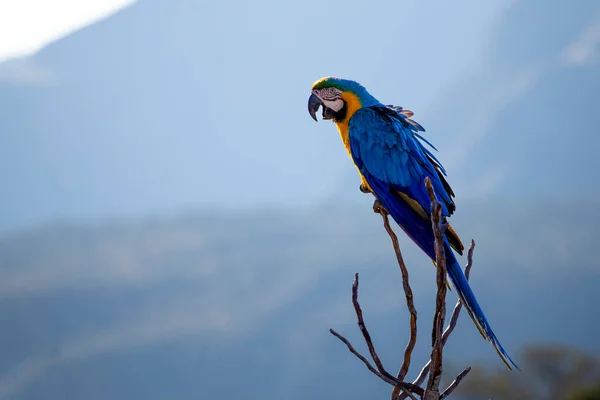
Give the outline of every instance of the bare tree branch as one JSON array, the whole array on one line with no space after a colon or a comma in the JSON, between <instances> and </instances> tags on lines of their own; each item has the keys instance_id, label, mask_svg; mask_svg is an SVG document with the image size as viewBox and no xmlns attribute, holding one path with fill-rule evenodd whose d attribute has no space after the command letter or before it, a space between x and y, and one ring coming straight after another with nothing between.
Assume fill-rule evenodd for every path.
<instances>
[{"instance_id":1,"label":"bare tree branch","mask_svg":"<svg viewBox=\"0 0 600 400\"><path fill-rule=\"evenodd\" d=\"M470 372L471 368L471 366L469 366L463 370L448 387L448 388L443 391L439 398L441 400L445 398L451 394L458 386L464 377Z\"/></svg>"},{"instance_id":2,"label":"bare tree branch","mask_svg":"<svg viewBox=\"0 0 600 400\"><path fill-rule=\"evenodd\" d=\"M432 186L431 180L427 177L425 180L425 185L431 200L431 218L434 235L437 272L436 274L437 288L436 303L432 333L432 341L431 364L428 382L423 399L428 400L435 400L439 399L439 388L442 371L443 348L442 333L446 310L445 303L447 287L446 286L446 278L447 274L446 265L446 260L443 247L444 243L444 235L446 224L442 220L442 206L438 201Z\"/></svg>"},{"instance_id":3,"label":"bare tree branch","mask_svg":"<svg viewBox=\"0 0 600 400\"><path fill-rule=\"evenodd\" d=\"M462 308L462 303L458 300L453 310L448 327L446 329L443 334L443 345L445 345L450 335L453 331L455 327ZM473 264L473 256L475 244L474 240L471 240L468 251L467 256L467 262L464 273L468 282L470 276L470 272Z\"/></svg>"},{"instance_id":4,"label":"bare tree branch","mask_svg":"<svg viewBox=\"0 0 600 400\"><path fill-rule=\"evenodd\" d=\"M414 305L413 293L409 281L409 275L400 250L398 239L391 227L389 222L389 218L387 210L376 203L374 205L374 211L382 216L384 227L392 242L395 252L398 264L400 268L402 276L403 287L405 294L407 306L410 314L410 334L408 343L405 350L402 364L396 378L401 381L405 378L410 366L412 353L416 344L417 336L417 312ZM396 387L392 394L392 399L396 398L400 393L400 388Z\"/></svg>"},{"instance_id":5,"label":"bare tree branch","mask_svg":"<svg viewBox=\"0 0 600 400\"><path fill-rule=\"evenodd\" d=\"M354 306L358 322L358 325L367 345L371 356L379 372L385 375L389 375L385 370L381 361L377 354L370 335L366 326L364 322L362 310L358 301L358 286L359 282L358 273L355 273L355 278L352 287L352 302ZM387 378L394 379L391 375Z\"/></svg>"},{"instance_id":6,"label":"bare tree branch","mask_svg":"<svg viewBox=\"0 0 600 400\"><path fill-rule=\"evenodd\" d=\"M413 383L403 382L410 368L412 354L417 340L417 312L414 306L413 294L409 281L409 275L402 256L398 240L390 225L388 212L376 199L373 205L373 210L382 216L384 228L390 237L401 272L407 307L410 314L410 333L409 340L404 353L403 361L397 376L393 376L386 371L375 349L369 332L364 321L363 313L358 300L359 276L356 272L352 288L352 301L360 329L374 363L375 367L363 356L357 352L348 340L331 328L330 332L345 344L351 353L361 360L371 372L390 385L394 386L392 393L392 400L408 399L417 400L416 394L422 400L440 400L449 396L471 369L470 366L461 372L448 387L440 394L440 383L442 374L443 356L443 348L456 325L462 306L459 300L455 306L447 327L443 330L446 311L447 276L446 259L444 251L445 238L445 231L448 225L442 215L442 206L437 199L430 178L425 178L425 185L431 201L431 222L435 240L436 272L436 282L437 286L435 311L432 330L432 349L430 359L422 369ZM468 252L465 275L468 279L473 263L472 259L475 244L472 240ZM427 375L429 377L425 390L421 387Z\"/></svg>"},{"instance_id":7,"label":"bare tree branch","mask_svg":"<svg viewBox=\"0 0 600 400\"><path fill-rule=\"evenodd\" d=\"M362 361L370 371L384 381L392 385L396 386L396 380L385 375L381 373L371 365L369 361L363 356L355 350L351 343L344 337L331 328L330 333L337 337L340 340L348 347L349 351Z\"/></svg>"},{"instance_id":8,"label":"bare tree branch","mask_svg":"<svg viewBox=\"0 0 600 400\"><path fill-rule=\"evenodd\" d=\"M442 336L442 343L445 347L446 342L456 326L462 307L460 300L458 300L453 310L449 323ZM465 268L465 275L468 281L470 276L470 272L473 265L473 256L475 244L474 240L471 240L467 256L467 264ZM429 360L422 369L417 377L412 383L416 385L421 385L427 376L431 364L431 360ZM406 399L405 395L401 393L399 400Z\"/></svg>"},{"instance_id":9,"label":"bare tree branch","mask_svg":"<svg viewBox=\"0 0 600 400\"><path fill-rule=\"evenodd\" d=\"M396 378L386 371L376 351L369 333L363 318L362 310L358 301L358 296L359 276L356 272L352 288L352 300L355 310L359 327L364 338L372 358L378 368L376 369L372 366L365 357L358 353L347 339L332 329L329 331L344 343L352 353L362 361L367 367L367 368L381 379L390 384L401 389L406 395L412 399L417 400L410 392L417 393L420 397L424 392L422 388L411 383L404 382Z\"/></svg>"}]
</instances>

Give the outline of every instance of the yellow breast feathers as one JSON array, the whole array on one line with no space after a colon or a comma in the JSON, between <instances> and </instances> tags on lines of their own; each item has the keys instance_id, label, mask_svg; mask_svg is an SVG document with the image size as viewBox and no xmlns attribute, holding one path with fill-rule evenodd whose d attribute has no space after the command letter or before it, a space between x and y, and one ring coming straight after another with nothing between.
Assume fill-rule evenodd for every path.
<instances>
[{"instance_id":1,"label":"yellow breast feathers","mask_svg":"<svg viewBox=\"0 0 600 400\"><path fill-rule=\"evenodd\" d=\"M336 122L336 125L340 134L340 136L345 148L349 155L352 160L351 151L349 141L349 121L356 111L362 108L362 104L358 97L354 93L348 92L342 92L341 98L345 101L347 109L346 116L343 121ZM370 187L361 173L358 170L360 177L361 175L362 184L371 191Z\"/></svg>"}]
</instances>

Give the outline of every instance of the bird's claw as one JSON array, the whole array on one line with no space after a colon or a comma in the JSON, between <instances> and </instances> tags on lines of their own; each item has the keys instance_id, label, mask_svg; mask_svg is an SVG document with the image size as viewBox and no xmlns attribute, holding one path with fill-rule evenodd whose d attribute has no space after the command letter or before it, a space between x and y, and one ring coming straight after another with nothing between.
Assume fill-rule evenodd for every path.
<instances>
[{"instance_id":1,"label":"bird's claw","mask_svg":"<svg viewBox=\"0 0 600 400\"><path fill-rule=\"evenodd\" d=\"M371 193L371 192L368 187L364 184L362 184L359 186L359 190L363 193L367 194Z\"/></svg>"},{"instance_id":2,"label":"bird's claw","mask_svg":"<svg viewBox=\"0 0 600 400\"><path fill-rule=\"evenodd\" d=\"M385 208L379 201L378 199L375 199L373 203L373 211L378 214L385 215L389 214Z\"/></svg>"}]
</instances>

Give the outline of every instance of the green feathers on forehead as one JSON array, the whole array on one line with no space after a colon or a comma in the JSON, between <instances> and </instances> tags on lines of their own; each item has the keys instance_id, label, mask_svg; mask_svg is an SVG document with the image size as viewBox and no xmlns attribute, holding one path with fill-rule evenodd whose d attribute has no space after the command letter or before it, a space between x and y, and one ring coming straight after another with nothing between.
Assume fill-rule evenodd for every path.
<instances>
[{"instance_id":1,"label":"green feathers on forehead","mask_svg":"<svg viewBox=\"0 0 600 400\"><path fill-rule=\"evenodd\" d=\"M320 79L313 84L312 89L316 89L319 90L324 88L333 87L338 89L343 92L350 92L356 95L359 99L362 105L366 107L380 104L379 101L369 94L365 88L357 82L350 80L331 76Z\"/></svg>"},{"instance_id":2,"label":"green feathers on forehead","mask_svg":"<svg viewBox=\"0 0 600 400\"><path fill-rule=\"evenodd\" d=\"M361 85L354 81L331 76L322 78L313 84L313 89L320 89L330 87L334 87L342 91L347 91L356 92L365 91L365 88L361 86Z\"/></svg>"}]
</instances>

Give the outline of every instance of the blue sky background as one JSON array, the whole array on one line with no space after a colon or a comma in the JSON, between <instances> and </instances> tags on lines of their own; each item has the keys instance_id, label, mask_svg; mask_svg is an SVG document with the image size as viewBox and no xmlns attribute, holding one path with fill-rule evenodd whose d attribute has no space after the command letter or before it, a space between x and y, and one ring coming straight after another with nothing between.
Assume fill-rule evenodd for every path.
<instances>
[{"instance_id":1,"label":"blue sky background","mask_svg":"<svg viewBox=\"0 0 600 400\"><path fill-rule=\"evenodd\" d=\"M308 2L284 4L266 0L253 3L145 0L137 2L112 16L48 45L33 55L5 61L0 67L2 114L2 197L6 200L0 229L12 229L59 219L82 219L153 214L207 206L243 208L267 205L284 208L315 205L340 192L346 183L355 186L354 172L331 124L316 124L306 116L306 95L312 82L324 75L337 75L359 80L383 101L404 106L416 112L416 117L428 130L428 138L442 149L441 160L452 159L452 148L445 147L453 121L441 121L436 127L435 109L466 76L476 76L490 58L490 45L505 10L514 5L514 1L452 2L386 1L375 5L365 2ZM460 182L460 177L450 169L452 181Z\"/></svg>"}]
</instances>

